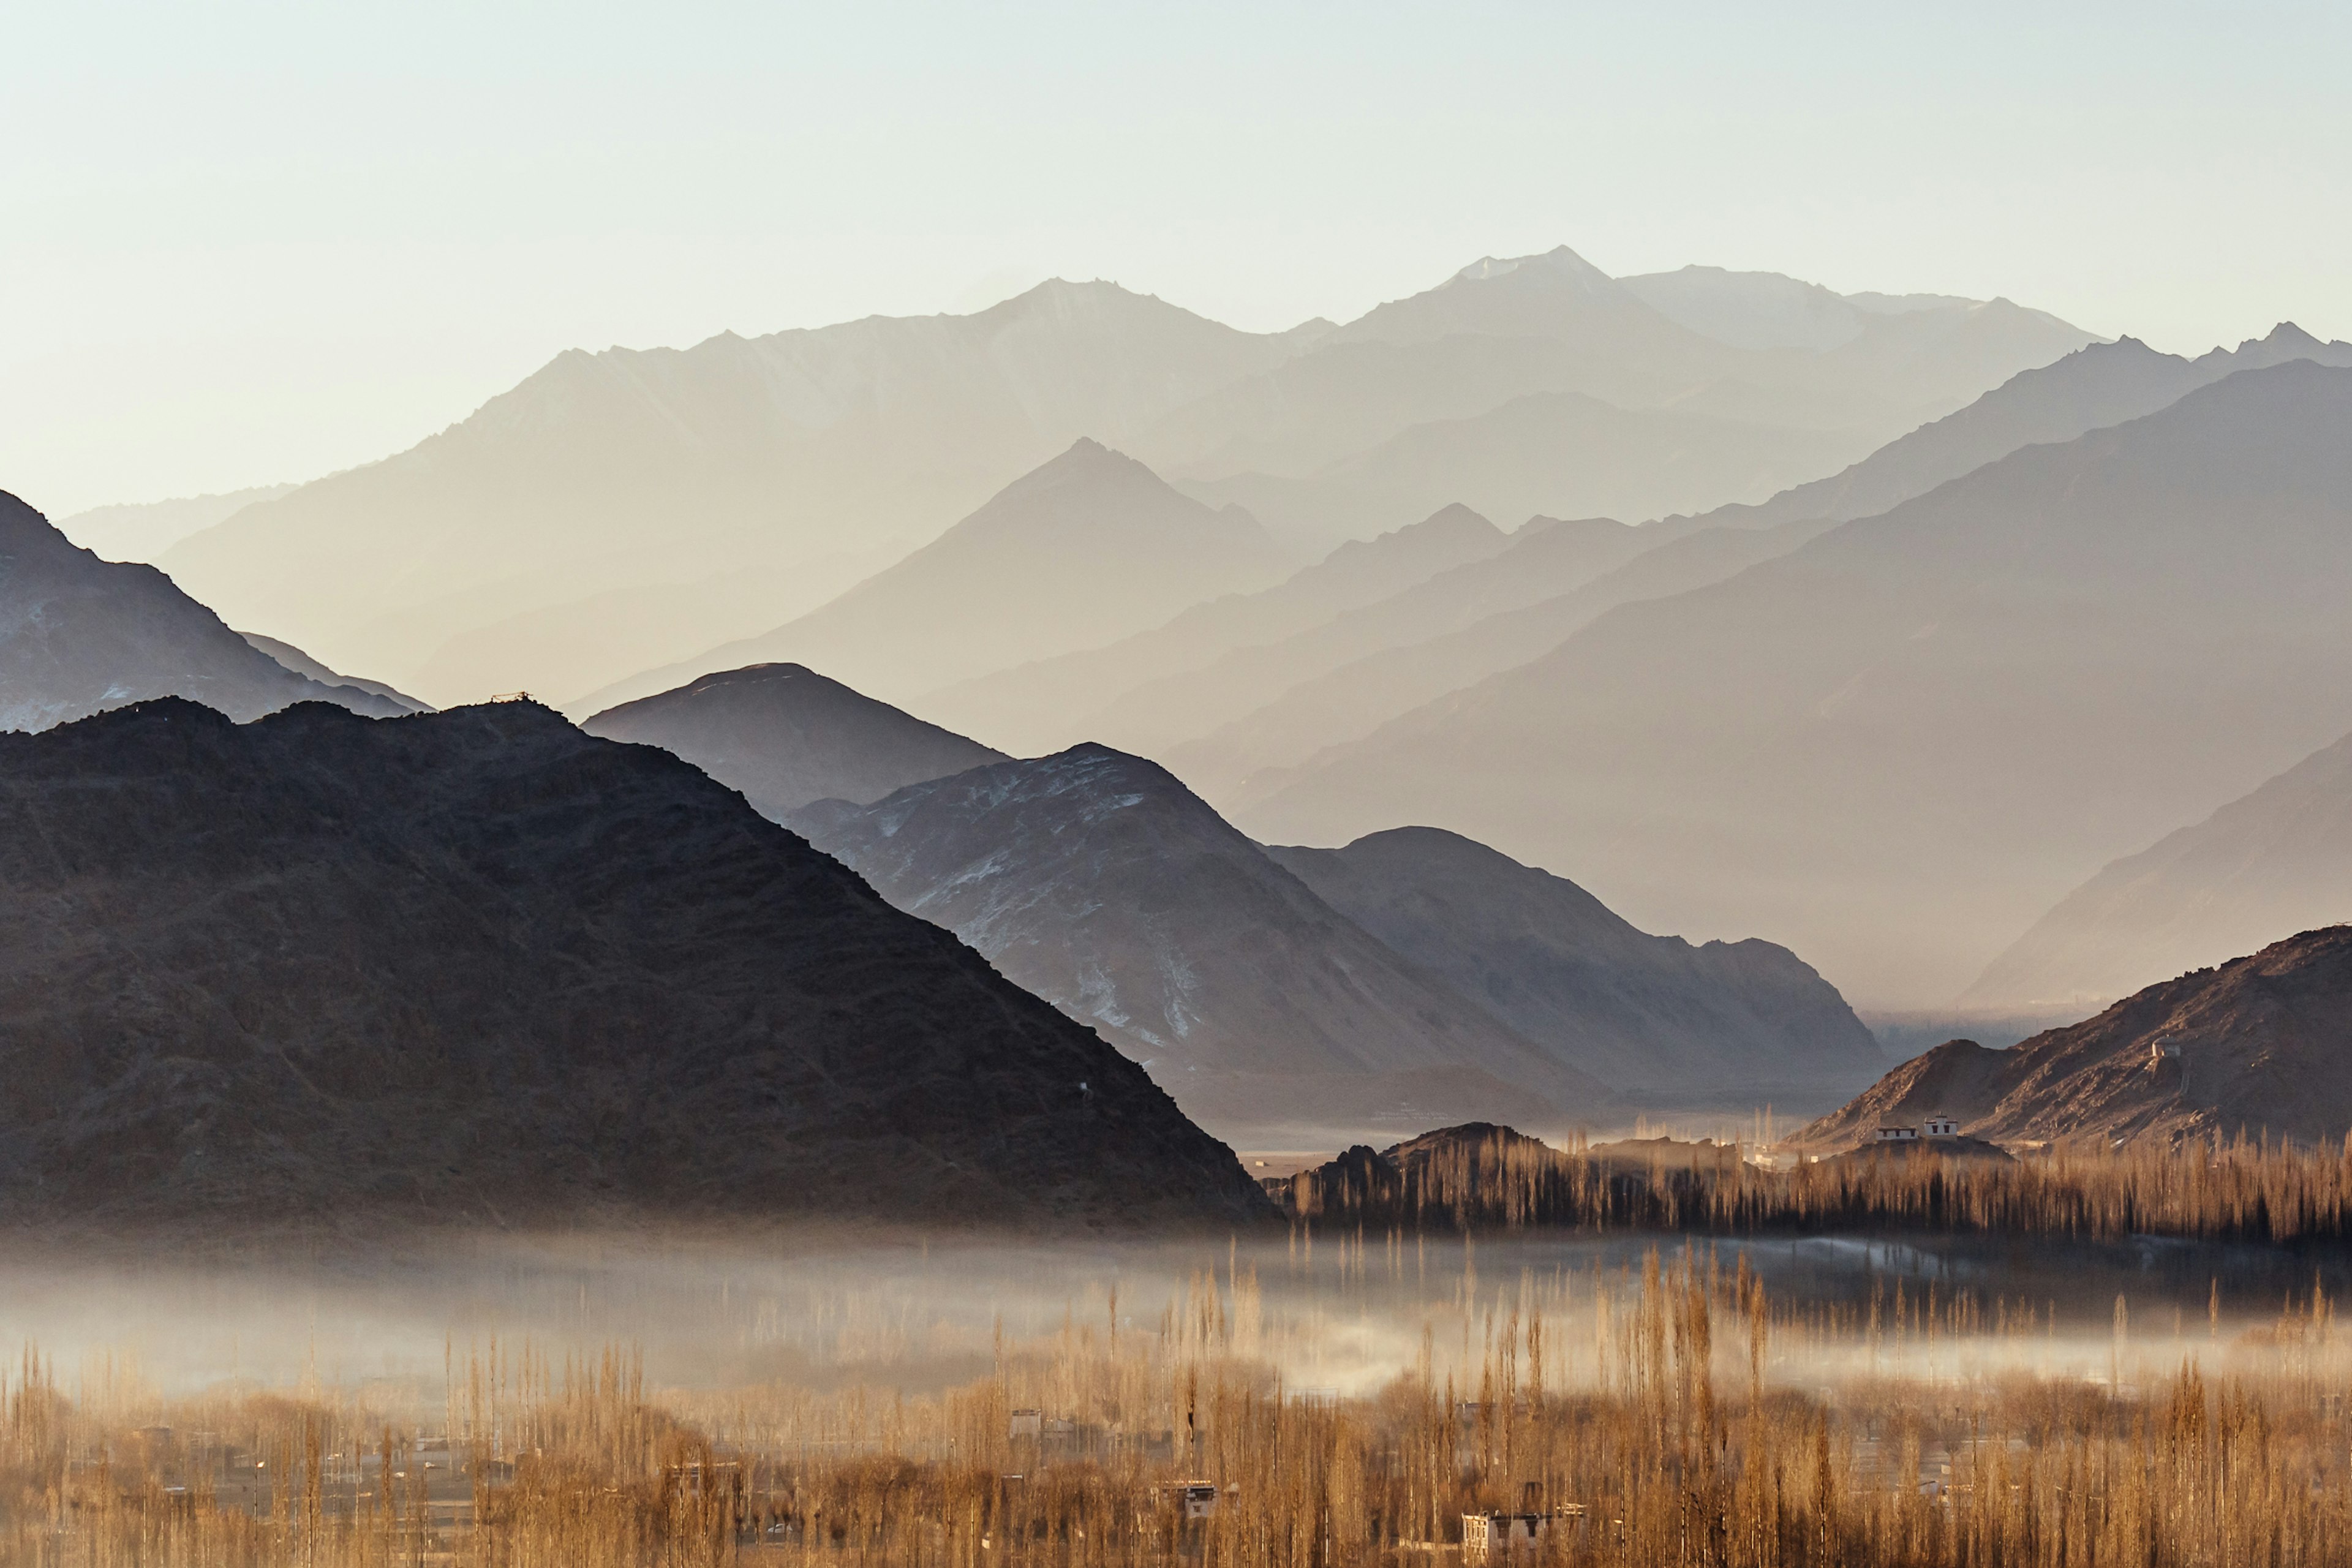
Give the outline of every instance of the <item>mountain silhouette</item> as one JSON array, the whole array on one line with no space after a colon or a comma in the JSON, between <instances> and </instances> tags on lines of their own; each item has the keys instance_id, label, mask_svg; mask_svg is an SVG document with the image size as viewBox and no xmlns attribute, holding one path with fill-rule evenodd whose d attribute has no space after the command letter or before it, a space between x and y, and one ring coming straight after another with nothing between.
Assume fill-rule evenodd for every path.
<instances>
[{"instance_id":1,"label":"mountain silhouette","mask_svg":"<svg viewBox=\"0 0 2352 1568\"><path fill-rule=\"evenodd\" d=\"M1575 1114L1607 1100L1608 1090L1559 1055L1540 1050L1432 973L1402 958L1328 905L1159 766L1104 747L1085 744L1047 758L1001 763L911 787L864 807L826 801L794 815L791 826L849 865L900 909L956 931L1017 984L1104 1032L1208 1126L1226 1131L1341 1121L1349 1107L1390 1111L1475 1103Z\"/></svg>"},{"instance_id":2,"label":"mountain silhouette","mask_svg":"<svg viewBox=\"0 0 2352 1568\"><path fill-rule=\"evenodd\" d=\"M1005 754L916 718L798 665L768 663L704 676L679 689L604 710L581 722L584 731L604 739L657 746L678 756L743 795L761 814L781 823L793 811L822 799L874 801L908 784L1006 760Z\"/></svg>"},{"instance_id":3,"label":"mountain silhouette","mask_svg":"<svg viewBox=\"0 0 2352 1568\"><path fill-rule=\"evenodd\" d=\"M594 1218L860 1217L1123 1226L1151 1218L1227 1225L1263 1211L1231 1152L1186 1122L1161 1090L1092 1034L1009 984L946 931L895 911L853 875L675 757L587 737L550 710L521 700L378 721L309 702L243 726L187 700L165 698L33 735L0 735L0 877L11 889L0 929L0 1186L11 1215L155 1223L372 1225L386 1216L529 1226Z\"/></svg>"},{"instance_id":4,"label":"mountain silhouette","mask_svg":"<svg viewBox=\"0 0 2352 1568\"><path fill-rule=\"evenodd\" d=\"M1519 1033L1612 1087L1631 1095L1749 1095L1862 1082L1885 1068L1878 1043L1831 985L1787 949L1757 940L1698 945L1639 931L1572 882L1523 865L1455 833L1412 826L1371 835L1339 849L1273 847L1266 852L1328 903L1398 952L1441 975Z\"/></svg>"},{"instance_id":5,"label":"mountain silhouette","mask_svg":"<svg viewBox=\"0 0 2352 1568\"><path fill-rule=\"evenodd\" d=\"M108 562L72 543L39 513L12 495L0 491L0 730L37 731L156 696L184 695L246 720L306 700L332 701L369 714L406 712L406 704L351 684L325 685L288 668L247 641L152 565Z\"/></svg>"}]
</instances>

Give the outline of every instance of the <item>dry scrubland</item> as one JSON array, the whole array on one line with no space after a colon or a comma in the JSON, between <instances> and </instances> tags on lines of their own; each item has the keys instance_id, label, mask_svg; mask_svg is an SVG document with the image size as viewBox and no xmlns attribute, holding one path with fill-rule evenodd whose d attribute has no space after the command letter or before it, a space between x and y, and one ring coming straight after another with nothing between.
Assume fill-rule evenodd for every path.
<instances>
[{"instance_id":1,"label":"dry scrubland","mask_svg":"<svg viewBox=\"0 0 2352 1568\"><path fill-rule=\"evenodd\" d=\"M1770 1247L1684 1239L1627 1245L1299 1227L1286 1247L1225 1249L1151 1300L1121 1300L1118 1270L1044 1333L969 1332L984 1374L918 1393L816 1378L654 1388L635 1348L559 1351L520 1341L453 1343L433 1377L157 1393L127 1358L96 1354L65 1374L31 1350L6 1378L0 1446L0 1563L35 1564L712 1564L739 1562L977 1564L1416 1563L1457 1560L1465 1511L1540 1504L1559 1511L1545 1561L1629 1564L2301 1564L2352 1561L2352 1428L2343 1397L2352 1369L2322 1274L2252 1307L2249 1272L2197 1273L2190 1302L2132 1282L2133 1300L2087 1268L2063 1300L2041 1295L2052 1275L1940 1264L1923 1276L1916 1247L1878 1242L1841 1289L1811 1293L1770 1273ZM1380 1369L1347 1394L1297 1386L1335 1345ZM1185 1521L1169 1483L1218 1487L1213 1515ZM841 1322L843 1341L902 1337L907 1324ZM2298 1156L2247 1155L2257 1172Z\"/></svg>"}]
</instances>

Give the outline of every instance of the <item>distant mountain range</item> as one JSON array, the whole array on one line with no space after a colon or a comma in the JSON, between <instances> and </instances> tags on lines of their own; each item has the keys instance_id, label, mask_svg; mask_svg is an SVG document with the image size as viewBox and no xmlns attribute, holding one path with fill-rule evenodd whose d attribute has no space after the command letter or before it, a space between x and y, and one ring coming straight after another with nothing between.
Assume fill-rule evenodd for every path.
<instances>
[{"instance_id":1,"label":"distant mountain range","mask_svg":"<svg viewBox=\"0 0 2352 1568\"><path fill-rule=\"evenodd\" d=\"M2054 363L2021 373L1966 407L1896 439L1841 473L1784 491L1759 506L1727 505L1706 520L1722 525L1754 526L1827 519L1841 521L1880 513L2031 445L2058 443L2159 411L2192 391L2240 372L2304 360L2340 367L2352 366L2352 342L2322 342L2292 323L2281 323L2264 339L2246 341L2234 352L2217 348L2193 360L2158 353L2132 338L2089 345Z\"/></svg>"},{"instance_id":2,"label":"distant mountain range","mask_svg":"<svg viewBox=\"0 0 2352 1568\"><path fill-rule=\"evenodd\" d=\"M0 742L0 1201L14 1221L370 1226L388 1216L519 1226L585 1218L860 1217L1122 1227L1156 1221L1231 1227L1268 1212L1230 1152L1190 1125L1145 1073L935 927L893 910L857 879L690 767L651 748L600 742L526 701L373 722L312 702L241 727L194 703L169 698Z\"/></svg>"},{"instance_id":3,"label":"distant mountain range","mask_svg":"<svg viewBox=\"0 0 2352 1568\"><path fill-rule=\"evenodd\" d=\"M1083 437L1066 452L1017 480L935 541L807 616L755 637L713 649L685 664L642 674L571 704L586 711L660 691L713 667L789 661L822 668L871 695L898 702L971 676L1102 645L1163 622L1202 599L1270 587L1297 566L1253 517L1235 508L1214 510L1175 491L1140 463Z\"/></svg>"},{"instance_id":4,"label":"distant mountain range","mask_svg":"<svg viewBox=\"0 0 2352 1568\"><path fill-rule=\"evenodd\" d=\"M1532 864L1567 864L1643 926L1774 931L1865 1005L1904 1006L1957 995L1991 955L2101 864L2235 796L2352 726L2352 373L2302 361L2230 375L2150 416L2065 442L2023 448L1876 517L1850 522L1710 587L1614 607L1537 660L1454 693L1229 800L1237 823L1262 839L1339 842L1406 820L1452 826Z\"/></svg>"},{"instance_id":5,"label":"distant mountain range","mask_svg":"<svg viewBox=\"0 0 2352 1568\"><path fill-rule=\"evenodd\" d=\"M225 520L247 507L280 497L296 488L289 483L161 501L99 507L58 520L55 526L71 541L107 561L151 563L173 544Z\"/></svg>"},{"instance_id":6,"label":"distant mountain range","mask_svg":"<svg viewBox=\"0 0 2352 1568\"><path fill-rule=\"evenodd\" d=\"M2352 921L2352 737L2347 735L2206 817L2107 866L2066 897L1996 959L1960 1000L1965 1007L2054 1008L2099 1006L2168 975L2223 963L2289 933Z\"/></svg>"},{"instance_id":7,"label":"distant mountain range","mask_svg":"<svg viewBox=\"0 0 2352 1568\"><path fill-rule=\"evenodd\" d=\"M1024 752L1058 750L1083 738L1087 724L1131 689L1171 674L1202 669L1239 649L1261 647L1308 631L1353 609L1388 598L1454 566L1488 558L1508 548L1511 537L1467 507L1449 506L1413 524L1366 541L1351 541L1275 585L1254 593L1224 595L1194 605L1162 625L1108 645L1021 665L946 687L924 696L925 709L964 729L1002 738Z\"/></svg>"},{"instance_id":8,"label":"distant mountain range","mask_svg":"<svg viewBox=\"0 0 2352 1568\"><path fill-rule=\"evenodd\" d=\"M1594 576L1561 550L1573 536L1528 538L1526 547L1489 570L1439 579L1356 616L1351 624L1297 639L1316 653L1370 648L1318 675L1292 681L1285 669L1250 689L1234 686L1239 715L1166 749L1169 764L1213 799L1244 799L1260 775L1306 763L1321 751L1358 739L1433 700L1538 658L1618 605L1659 598L1727 580L1757 563L1784 554L1832 526L1825 522L1788 523L1766 528L1706 528L1688 532L1680 522L1658 522L1639 530L1631 559Z\"/></svg>"},{"instance_id":9,"label":"distant mountain range","mask_svg":"<svg viewBox=\"0 0 2352 1568\"><path fill-rule=\"evenodd\" d=\"M1285 333L1246 334L1108 283L1051 282L971 317L880 318L748 340L726 333L687 350L568 352L467 418L404 453L257 503L173 546L159 559L181 584L237 624L267 627L339 668L367 668L434 702L520 688L572 697L793 622L912 550L1082 436L1129 453L1185 487L1236 486L1268 497L1329 483L1268 521L1300 555L1402 525L1447 501L1563 514L1601 495L1630 510L1761 500L1779 485L1827 469L2090 340L2075 328L2002 302L1915 301L1903 310L1847 301L1857 334L1823 350L1785 340L1783 304L1753 279L1648 289L1665 310L1566 252L1479 263L1442 285L1337 328L1318 321ZM1494 496L1437 492L1493 480Z\"/></svg>"},{"instance_id":10,"label":"distant mountain range","mask_svg":"<svg viewBox=\"0 0 2352 1568\"><path fill-rule=\"evenodd\" d=\"M1003 754L861 694L797 664L766 664L704 676L679 689L610 709L582 721L583 731L604 739L659 746L742 794L754 808L776 822L819 800L872 801L914 784L1007 760Z\"/></svg>"},{"instance_id":11,"label":"distant mountain range","mask_svg":"<svg viewBox=\"0 0 2352 1568\"><path fill-rule=\"evenodd\" d=\"M1173 626L1039 666L1023 666L921 697L920 705L951 723L1004 736L1021 749L1047 750L1093 736L1159 757L1213 800L1245 803L1258 773L1297 766L1438 698L1538 658L1614 605L1704 587L1793 549L1834 523L1893 507L2030 445L2059 441L2149 413L2236 371L2299 360L2352 364L2352 344L2323 344L2288 323L2263 339L2189 360L2158 354L2133 340L2089 346L2051 365L2019 374L1958 412L1903 437L1837 477L1787 490L1768 502L1601 531L1626 546L1626 557L1597 578L1560 549L1573 540L1540 519L1454 571L1433 565L1380 595L1328 606L1307 625L1233 622L1222 643L1199 634L1214 621ZM1289 583L1255 597L1266 604L1289 602ZM1431 526L1426 521L1386 538L1403 541ZM1456 506L1439 517L1475 515Z\"/></svg>"},{"instance_id":12,"label":"distant mountain range","mask_svg":"<svg viewBox=\"0 0 2352 1568\"><path fill-rule=\"evenodd\" d=\"M1291 689L1370 655L1471 626L1488 617L1582 587L1683 530L1682 524L1630 527L1607 519L1534 519L1514 532L1501 550L1486 551L1379 600L1352 607L1278 638L1230 647L1204 664L1192 662L1131 684L1093 711L1054 715L1055 734L1092 732L1127 749L1164 756L1188 777L1199 767L1185 743L1250 714ZM944 691L925 700L954 723L959 692ZM1033 694L1028 710L1042 723L1050 688ZM999 698L1018 677L1015 671L997 689Z\"/></svg>"},{"instance_id":13,"label":"distant mountain range","mask_svg":"<svg viewBox=\"0 0 2352 1568\"><path fill-rule=\"evenodd\" d=\"M358 686L308 679L248 643L151 565L107 562L71 542L36 510L13 496L0 491L0 730L36 731L163 694L186 696L246 720L305 700L330 700L365 713L392 714L409 710L407 704Z\"/></svg>"},{"instance_id":14,"label":"distant mountain range","mask_svg":"<svg viewBox=\"0 0 2352 1568\"><path fill-rule=\"evenodd\" d=\"M2123 1141L2271 1135L2333 1146L2352 1131L2352 927L2338 926L2304 932L2250 955L2147 987L2082 1024L2040 1035L2006 1050L1989 1050L1967 1039L1947 1043L1895 1069L1850 1105L1804 1129L1794 1142L1822 1148L1859 1143L1885 1124L1917 1125L1927 1114L1948 1114L1969 1136L2006 1142L2094 1138L2103 1146Z\"/></svg>"}]
</instances>

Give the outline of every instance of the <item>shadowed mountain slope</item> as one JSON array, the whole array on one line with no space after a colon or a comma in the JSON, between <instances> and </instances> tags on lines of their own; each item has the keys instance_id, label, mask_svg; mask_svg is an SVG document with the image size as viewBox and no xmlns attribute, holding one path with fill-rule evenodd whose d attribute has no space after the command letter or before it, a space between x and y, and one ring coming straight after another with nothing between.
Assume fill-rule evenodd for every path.
<instances>
[{"instance_id":1,"label":"shadowed mountain slope","mask_svg":"<svg viewBox=\"0 0 2352 1568\"><path fill-rule=\"evenodd\" d=\"M798 665L769 663L706 676L675 690L604 710L583 721L582 729L604 739L658 746L688 762L744 796L761 813L779 822L801 807L821 799L874 801L908 784L1006 760L1005 754L914 717Z\"/></svg>"},{"instance_id":2,"label":"shadowed mountain slope","mask_svg":"<svg viewBox=\"0 0 2352 1568\"><path fill-rule=\"evenodd\" d=\"M1875 1040L1830 984L1787 949L1759 940L1692 945L1676 937L1647 935L1630 925L1578 886L1449 832L1410 826L1369 836L1338 850L1271 846L1266 852L1330 905L1398 952L1441 975L1522 1035L1621 1091L1740 1092L1786 1086L1863 1082L1886 1065Z\"/></svg>"},{"instance_id":3,"label":"shadowed mountain slope","mask_svg":"<svg viewBox=\"0 0 2352 1568\"><path fill-rule=\"evenodd\" d=\"M931 543L806 616L760 636L711 650L685 664L638 677L574 705L599 708L666 689L708 670L757 662L802 662L886 700L901 700L988 671L1106 644L1159 625L1200 600L1265 588L1286 575L1294 564L1251 516L1236 509L1214 510L1173 490L1142 464L1086 438L1014 483Z\"/></svg>"},{"instance_id":4,"label":"shadowed mountain slope","mask_svg":"<svg viewBox=\"0 0 2352 1568\"><path fill-rule=\"evenodd\" d=\"M1877 518L1853 521L1714 586L1614 608L1540 659L1424 707L1233 803L1239 826L1265 840L1340 842L1404 819L1451 826L1531 863L1568 864L1635 924L1774 931L1864 1006L1947 1005L1992 955L2098 867L2258 784L2352 726L2352 371L2300 363L2238 374L2153 416L2060 445L2029 447Z\"/></svg>"},{"instance_id":5,"label":"shadowed mountain slope","mask_svg":"<svg viewBox=\"0 0 2352 1568\"><path fill-rule=\"evenodd\" d=\"M1795 1142L1820 1146L1854 1143L1885 1123L1912 1123L1936 1111L1956 1118L1964 1133L2003 1142L2095 1137L2104 1142L2263 1133L2332 1144L2352 1131L2352 926L2310 931L2231 962L2146 988L2084 1023L2042 1034L2000 1052L1956 1039L1895 1069L1846 1108L1805 1128Z\"/></svg>"},{"instance_id":6,"label":"shadowed mountain slope","mask_svg":"<svg viewBox=\"0 0 2352 1568\"><path fill-rule=\"evenodd\" d=\"M2290 932L2352 921L2352 737L2346 737L2197 823L2107 867L2067 897L1993 962L1960 1001L1965 1007L2059 1007L2106 1003L2166 975L2221 963Z\"/></svg>"},{"instance_id":7,"label":"shadowed mountain slope","mask_svg":"<svg viewBox=\"0 0 2352 1568\"><path fill-rule=\"evenodd\" d=\"M1352 608L1383 600L1454 566L1488 558L1509 547L1510 537L1468 508L1449 505L1419 522L1368 541L1351 540L1274 586L1252 594L1226 595L1192 605L1162 626L1111 645L1013 668L929 694L923 705L964 728L1002 737L1017 749L1034 754L1076 743L1083 734L1084 716L1097 713L1134 686L1203 668L1237 648L1265 645L1317 626Z\"/></svg>"},{"instance_id":8,"label":"shadowed mountain slope","mask_svg":"<svg viewBox=\"0 0 2352 1568\"><path fill-rule=\"evenodd\" d=\"M180 694L246 719L300 701L327 700L372 714L406 711L406 705L351 685L329 686L297 674L250 644L152 566L106 562L70 542L36 510L0 491L0 730L36 731L152 697Z\"/></svg>"},{"instance_id":9,"label":"shadowed mountain slope","mask_svg":"<svg viewBox=\"0 0 2352 1568\"><path fill-rule=\"evenodd\" d=\"M858 871L898 907L949 928L985 954L1011 979L1102 1030L1213 1126L1311 1116L1371 1081L1404 1079L1404 1098L1419 1100L1452 1074L1457 1096L1538 1100L1538 1110L1577 1110L1607 1095L1590 1077L1518 1037L1436 976L1404 961L1329 907L1155 763L1087 744L1045 759L1003 763L908 788L865 808L827 801L795 815L791 825Z\"/></svg>"},{"instance_id":10,"label":"shadowed mountain slope","mask_svg":"<svg viewBox=\"0 0 2352 1568\"><path fill-rule=\"evenodd\" d=\"M886 1217L1124 1224L1152 1218L1225 1224L1258 1213L1257 1195L1228 1151L1191 1126L1145 1075L931 925L899 915L854 876L687 764L654 750L593 740L539 706L520 701L375 722L310 703L241 728L197 704L165 699L36 736L0 736L0 1193L13 1215L346 1220L400 1214L526 1224L587 1215Z\"/></svg>"}]
</instances>

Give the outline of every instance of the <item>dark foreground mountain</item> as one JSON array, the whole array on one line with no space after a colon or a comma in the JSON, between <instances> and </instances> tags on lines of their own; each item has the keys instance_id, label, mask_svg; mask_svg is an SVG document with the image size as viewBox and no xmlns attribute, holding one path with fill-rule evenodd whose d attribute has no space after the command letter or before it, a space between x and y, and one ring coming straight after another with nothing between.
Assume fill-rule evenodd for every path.
<instances>
[{"instance_id":1,"label":"dark foreground mountain","mask_svg":"<svg viewBox=\"0 0 2352 1568\"><path fill-rule=\"evenodd\" d=\"M289 669L236 634L152 566L106 562L70 542L38 512L12 495L0 491L0 730L36 731L147 698L173 694L195 699L244 720L303 700L322 700L370 713L403 713L406 706L354 686L321 684Z\"/></svg>"},{"instance_id":2,"label":"dark foreground mountain","mask_svg":"<svg viewBox=\"0 0 2352 1568\"><path fill-rule=\"evenodd\" d=\"M2347 736L2192 826L2173 832L2147 849L2112 863L2059 903L1990 965L1961 1000L1966 1007L2052 1008L2105 1004L2169 974L2214 964L2264 945L2284 933L2352 921L2352 736Z\"/></svg>"},{"instance_id":3,"label":"dark foreground mountain","mask_svg":"<svg viewBox=\"0 0 2352 1568\"><path fill-rule=\"evenodd\" d=\"M2243 958L2148 987L2080 1025L2047 1032L2000 1052L1955 1039L1897 1068L1844 1109L1807 1127L1795 1142L1816 1146L1853 1145L1887 1123L1916 1124L1931 1113L1953 1117L1964 1134L2005 1142L2095 1137L2107 1142L2262 1133L2332 1143L2352 1130L2352 927L2336 926L2303 933Z\"/></svg>"},{"instance_id":4,"label":"dark foreground mountain","mask_svg":"<svg viewBox=\"0 0 2352 1568\"><path fill-rule=\"evenodd\" d=\"M1679 938L1641 932L1576 885L1454 834L1423 826L1370 834L1339 849L1272 847L1266 852L1331 906L1404 956L1442 975L1518 1033L1630 1096L1746 1095L1786 1088L1862 1084L1886 1066L1874 1038L1827 982L1787 949L1759 940L1692 945Z\"/></svg>"},{"instance_id":5,"label":"dark foreground mountain","mask_svg":"<svg viewBox=\"0 0 2352 1568\"><path fill-rule=\"evenodd\" d=\"M872 801L913 784L1006 760L1004 753L920 720L796 664L765 664L705 676L677 689L604 710L583 721L584 731L605 739L660 746L740 792L761 813L777 821L818 799Z\"/></svg>"},{"instance_id":6,"label":"dark foreground mountain","mask_svg":"<svg viewBox=\"0 0 2352 1568\"><path fill-rule=\"evenodd\" d=\"M1606 1089L1569 1062L1529 1043L1435 975L1404 960L1326 903L1154 763L1089 744L1040 760L1008 763L910 787L865 808L827 801L795 815L791 826L848 863L899 908L955 931L1019 984L1103 1030L1211 1127L1231 1129L1437 1114L1454 1108L1575 1112L1607 1098Z\"/></svg>"},{"instance_id":7,"label":"dark foreground mountain","mask_svg":"<svg viewBox=\"0 0 2352 1568\"><path fill-rule=\"evenodd\" d=\"M893 910L854 876L691 767L656 750L598 741L522 701L376 722L310 703L241 728L194 703L165 699L36 735L0 739L0 1214L15 1217L335 1219L385 1215L531 1222L583 1216L884 1216L1005 1221L1235 1221L1260 1212L1258 1195L1229 1152L1189 1124L1139 1068L998 974L949 934Z\"/></svg>"},{"instance_id":8,"label":"dark foreground mountain","mask_svg":"<svg viewBox=\"0 0 2352 1568\"><path fill-rule=\"evenodd\" d=\"M2016 935L2101 867L2250 789L2352 729L2352 374L2301 362L2240 373L2149 416L2056 446L2030 447L1880 516L1851 522L1711 587L1612 608L1542 658L1432 703L1232 802L1235 822L1260 839L1333 843L1408 820L1449 826L1530 862L1566 865L1636 924L1774 933L1864 1007L1946 1006Z\"/></svg>"}]
</instances>

